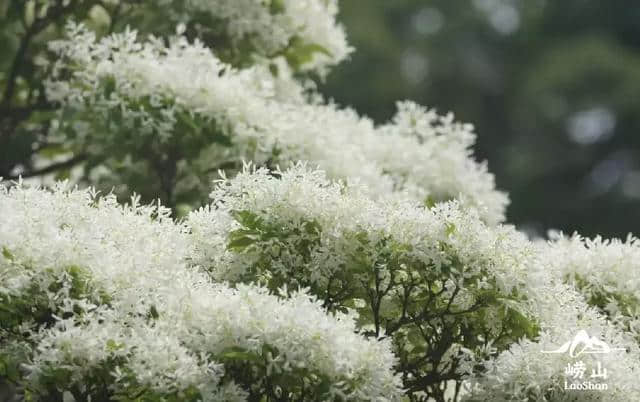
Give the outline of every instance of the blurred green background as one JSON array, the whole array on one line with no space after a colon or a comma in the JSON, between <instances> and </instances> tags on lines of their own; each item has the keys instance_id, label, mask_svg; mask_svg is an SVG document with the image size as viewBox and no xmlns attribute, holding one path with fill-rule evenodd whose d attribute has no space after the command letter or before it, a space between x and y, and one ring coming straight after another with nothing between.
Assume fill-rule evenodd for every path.
<instances>
[{"instance_id":1,"label":"blurred green background","mask_svg":"<svg viewBox=\"0 0 640 402\"><path fill-rule=\"evenodd\" d=\"M639 1L567 0L435 0L342 0L341 19L356 50L351 60L336 68L321 87L325 95L383 122L393 114L396 100L411 99L444 112L452 110L460 120L473 123L478 131L477 158L488 161L500 188L509 192L512 202L508 212L509 221L527 232L543 235L550 227L570 232L577 230L586 235L625 236L630 232L640 233L640 12Z\"/></svg>"}]
</instances>

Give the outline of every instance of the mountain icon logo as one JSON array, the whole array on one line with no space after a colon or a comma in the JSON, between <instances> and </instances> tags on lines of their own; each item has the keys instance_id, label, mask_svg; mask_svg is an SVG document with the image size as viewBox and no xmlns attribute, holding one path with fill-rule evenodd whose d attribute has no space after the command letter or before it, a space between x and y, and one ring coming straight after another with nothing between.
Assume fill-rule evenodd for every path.
<instances>
[{"instance_id":1,"label":"mountain icon logo","mask_svg":"<svg viewBox=\"0 0 640 402\"><path fill-rule=\"evenodd\" d=\"M543 350L542 353L551 354L561 354L568 353L571 357L575 358L583 354L606 354L617 351L624 351L624 348L611 348L606 342L602 341L596 337L590 337L585 330L580 330L575 336L573 340L565 343L557 349L546 351Z\"/></svg>"}]
</instances>

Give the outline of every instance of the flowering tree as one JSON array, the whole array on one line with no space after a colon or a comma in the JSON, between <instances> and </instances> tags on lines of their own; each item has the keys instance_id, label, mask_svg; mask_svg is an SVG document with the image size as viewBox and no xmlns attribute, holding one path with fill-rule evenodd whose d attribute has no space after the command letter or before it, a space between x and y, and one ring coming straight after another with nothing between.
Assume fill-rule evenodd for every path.
<instances>
[{"instance_id":1,"label":"flowering tree","mask_svg":"<svg viewBox=\"0 0 640 402\"><path fill-rule=\"evenodd\" d=\"M634 376L640 369L637 266L638 241L631 237L626 243L555 235L550 243L533 243L503 221L508 197L495 189L493 177L473 156L474 128L411 102L399 102L396 116L383 126L319 96L313 83L351 53L332 0L149 0L36 0L0 2L0 34L10 43L12 60L0 66L3 96L0 108L0 173L10 180L0 186L0 396L28 401L210 401L391 400L423 401L568 400L640 400ZM540 353L565 343L581 329L619 353L585 354L580 363L605 365L611 379L606 388L573 390L565 385L565 368L576 355ZM20 178L52 174L60 181L47 188L24 183ZM94 188L114 189L102 196ZM94 186L80 190L71 182Z\"/></svg>"}]
</instances>

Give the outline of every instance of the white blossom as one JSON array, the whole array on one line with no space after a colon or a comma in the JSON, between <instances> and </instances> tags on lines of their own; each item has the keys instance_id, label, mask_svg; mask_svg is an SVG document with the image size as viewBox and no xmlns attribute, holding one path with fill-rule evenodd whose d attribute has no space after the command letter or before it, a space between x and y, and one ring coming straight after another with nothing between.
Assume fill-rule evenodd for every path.
<instances>
[{"instance_id":1,"label":"white blossom","mask_svg":"<svg viewBox=\"0 0 640 402\"><path fill-rule=\"evenodd\" d=\"M337 19L337 0L106 0L95 6L83 0L90 22L113 29L144 16L138 27L101 36L84 25L66 21L65 38L48 42L52 62L38 55L47 101L57 108L46 139L61 146L57 158L87 158L73 173L93 183L118 185L113 194L101 195L93 188L81 189L60 181L47 189L0 181L0 385L13 381L26 400L97 399L160 401L334 400L357 401L441 400L464 385L461 401L638 401L640 364L640 241L631 235L624 241L552 233L550 242L533 242L504 221L509 196L496 189L494 177L473 152L476 136L473 126L410 101L398 102L395 116L383 125L320 96L312 77L320 78L353 52ZM562 349L585 338L609 349L580 356L580 364L605 368L607 389L567 390L567 369L577 358ZM124 205L117 198L133 173L160 189L173 210L157 202L144 206L137 195ZM27 1L23 21L28 27L54 7L68 7L75 2ZM182 216L183 210L201 204L215 177L210 204ZM50 160L43 151L30 161L36 168Z\"/></svg>"},{"instance_id":2,"label":"white blossom","mask_svg":"<svg viewBox=\"0 0 640 402\"><path fill-rule=\"evenodd\" d=\"M378 127L370 120L349 109L306 96L301 86L285 76L275 78L261 66L238 71L223 63L198 42L191 44L182 37L175 37L167 48L156 40L137 42L135 32L125 32L97 41L81 27L71 26L69 40L53 43L52 48L61 56L54 68L54 78L47 83L48 98L63 104L68 111L76 113L74 119L97 125L97 132L69 127L72 141L101 153L126 143L133 150L147 138L163 147L177 143L198 151L184 160L192 169L211 170L222 163L250 160L259 165L283 165L304 160L325 170L331 177L342 179L351 185L362 185L377 198L393 197L394 192L406 192L419 204L456 198L467 207L477 208L484 220L492 224L502 221L508 200L506 195L496 190L493 176L488 172L485 164L476 162L471 151L475 136L470 125L453 122L453 115L442 116L410 102L398 103L399 112L391 123ZM71 80L62 79L61 71L74 76Z\"/></svg>"},{"instance_id":3,"label":"white blossom","mask_svg":"<svg viewBox=\"0 0 640 402\"><path fill-rule=\"evenodd\" d=\"M187 220L195 245L194 262L213 267L215 277L229 279L238 274L224 270L241 270L247 266L247 261L238 262L222 261L231 254L225 249L229 233L240 226L231 216L234 211L249 211L269 222L274 222L285 231L287 225L295 226L305 222L315 222L322 231L321 246L339 248L345 234L363 231L379 238L387 234L397 241L412 246L411 253L438 266L446 264L451 257L439 247L444 243L470 272L477 272L489 267L491 274L497 275L500 288L506 293L525 284L529 261L534 252L524 237L508 226L487 227L473 210L465 212L457 202L441 203L432 208L416 207L410 199L376 200L371 198L364 187L347 187L343 182L329 180L323 171L313 170L300 162L287 170L272 172L263 168L256 169L249 165L233 179L219 181L211 195L212 205L192 213ZM319 250L318 261L312 261L305 269L309 269L311 275L315 272L339 269L337 250Z\"/></svg>"},{"instance_id":4,"label":"white blossom","mask_svg":"<svg viewBox=\"0 0 640 402\"><path fill-rule=\"evenodd\" d=\"M243 41L249 41L261 56L271 56L293 46L289 51L300 53L300 68L304 70L316 70L322 73L326 72L327 67L337 64L346 58L352 50L347 42L344 30L336 21L338 10L338 0L215 0L191 0L180 2L173 0L159 0L157 6L167 10L170 17L176 21L189 22L197 13L211 16L210 23L220 25L236 47ZM178 9L176 3L182 3Z\"/></svg>"},{"instance_id":5,"label":"white blossom","mask_svg":"<svg viewBox=\"0 0 640 402\"><path fill-rule=\"evenodd\" d=\"M558 232L550 232L551 241L539 245L541 257L558 277L576 288L584 296L588 303L599 309L621 328L640 340L640 279L637 274L640 264L640 244L637 238L630 234L624 241L620 239L603 239L600 235L592 239L582 237L576 233L572 236L566 236Z\"/></svg>"},{"instance_id":6,"label":"white blossom","mask_svg":"<svg viewBox=\"0 0 640 402\"><path fill-rule=\"evenodd\" d=\"M110 392L127 392L138 383L161 395L189 395L195 388L204 400L228 400L231 391L240 400L249 391L222 379L227 369L224 364L236 351L269 359L268 372L285 373L304 368L311 374L329 378L328 395L343 395L348 399L394 399L399 393L399 380L392 370L395 360L386 341L366 340L358 334L352 316L328 316L319 303L302 290L285 299L254 286L239 286L233 289L221 283L212 283L208 276L189 265L190 243L185 226L172 222L163 206L140 206L135 198L129 206L119 206L114 196L99 197L90 190L67 189L61 184L52 191L17 186L0 188L0 248L4 251L0 260L0 274L7 278L0 293L1 305L18 306L22 297L30 298L35 314L31 319L28 311L17 319L29 322L32 333L25 342L33 345L32 361L27 363L29 384L36 388L54 378L61 378L59 387L81 384L87 373L109 367ZM51 310L53 322L41 322L39 312Z\"/></svg>"},{"instance_id":7,"label":"white blossom","mask_svg":"<svg viewBox=\"0 0 640 402\"><path fill-rule=\"evenodd\" d=\"M327 304L352 307L361 313L360 326L370 333L385 333L401 344L411 337L404 349L395 350L400 354L423 347L425 353L411 371L413 376L423 376L422 367L434 364L422 342L442 342L436 332L429 336L432 327L446 333L448 325L478 325L486 330L485 337L496 338L504 331L503 342L513 333L533 335L532 331L538 318L531 300L536 299L537 268L533 263L534 249L524 236L507 226L488 227L474 211L466 211L456 202L438 204L431 208L417 207L407 199L377 200L370 198L365 189L329 180L324 172L310 169L302 163L284 171L274 171L248 166L232 179L222 179L211 194L213 204L190 214L186 221L194 244L192 261L209 272L215 279L233 282L258 282L270 286L283 282L293 286L309 286ZM475 338L468 336L450 344L442 343L445 352L439 359L439 366L429 369L438 373L469 358L478 359ZM405 317L406 310L419 309L409 318ZM474 350L461 350L466 341ZM404 302L403 293L411 298ZM412 384L410 377L404 387Z\"/></svg>"},{"instance_id":8,"label":"white blossom","mask_svg":"<svg viewBox=\"0 0 640 402\"><path fill-rule=\"evenodd\" d=\"M485 372L475 374L468 384L471 391L462 399L472 401L500 401L523 400L550 401L574 401L578 391L580 400L589 401L626 401L640 398L636 377L640 369L640 352L636 341L593 308L588 305L580 293L570 286L561 283L549 270L541 260L540 280L536 282L533 301L540 328L539 336L535 339L523 339L495 357L484 362ZM580 330L612 347L611 353L581 355L577 358L567 353L543 353L555 350L566 343L572 342ZM591 373L599 365L607 370L607 378L601 381L607 385L607 390L567 390L564 382L571 383L573 379L566 371L569 364L574 364L579 361L583 363L588 371L578 382L591 381Z\"/></svg>"}]
</instances>

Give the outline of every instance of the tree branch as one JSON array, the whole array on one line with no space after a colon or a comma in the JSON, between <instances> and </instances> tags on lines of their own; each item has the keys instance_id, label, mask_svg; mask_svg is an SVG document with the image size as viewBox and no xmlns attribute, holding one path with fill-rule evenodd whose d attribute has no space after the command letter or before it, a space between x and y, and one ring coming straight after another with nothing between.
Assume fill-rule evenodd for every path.
<instances>
[{"instance_id":1,"label":"tree branch","mask_svg":"<svg viewBox=\"0 0 640 402\"><path fill-rule=\"evenodd\" d=\"M34 37L48 27L50 23L58 19L70 10L76 5L77 1L73 0L67 6L63 6L62 1L58 1L55 6L50 9L45 16L36 19L26 28L24 36L21 38L20 43L13 60L7 78L7 85L0 101L0 116L7 116L11 118L14 114L14 109L10 106L16 90L17 79L23 69L26 60L26 56L31 42ZM13 130L0 131L0 138L10 134Z\"/></svg>"},{"instance_id":2,"label":"tree branch","mask_svg":"<svg viewBox=\"0 0 640 402\"><path fill-rule=\"evenodd\" d=\"M34 170L15 176L10 176L5 179L10 180L16 180L20 178L27 178L50 173L54 172L61 169L72 167L81 162L87 159L87 155L81 154L76 156L75 156L68 160L52 164L42 168Z\"/></svg>"}]
</instances>

